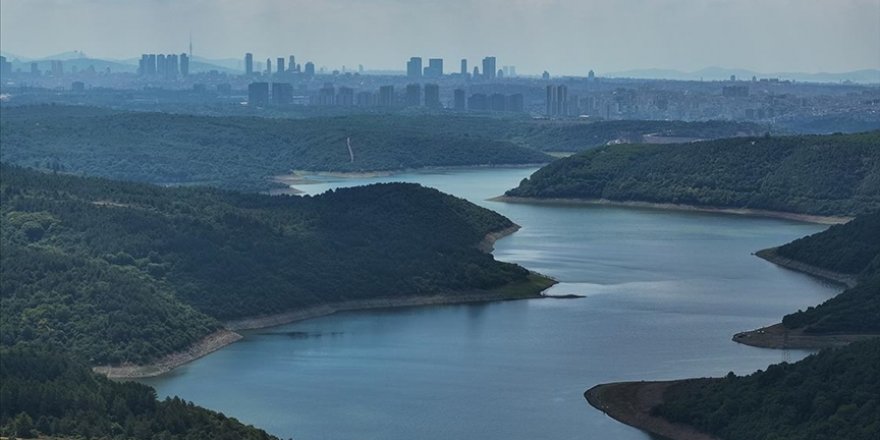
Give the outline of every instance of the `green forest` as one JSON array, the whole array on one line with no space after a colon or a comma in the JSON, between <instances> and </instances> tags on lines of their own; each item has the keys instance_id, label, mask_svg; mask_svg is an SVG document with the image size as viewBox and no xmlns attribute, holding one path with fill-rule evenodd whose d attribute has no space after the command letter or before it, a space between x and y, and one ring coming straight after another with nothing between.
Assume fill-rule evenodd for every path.
<instances>
[{"instance_id":1,"label":"green forest","mask_svg":"<svg viewBox=\"0 0 880 440\"><path fill-rule=\"evenodd\" d=\"M329 302L406 295L461 294L494 291L533 296L548 286L549 281L513 264L499 262L477 247L487 234L513 226L507 218L458 198L414 184L382 184L332 191L313 197L275 196L229 192L210 188L163 188L151 185L45 173L4 165L0 182L0 211L3 253L0 287L3 314L0 320L3 346L28 343L65 348L93 364L143 363L186 346L220 327L219 320L277 313Z\"/></svg>"},{"instance_id":2,"label":"green forest","mask_svg":"<svg viewBox=\"0 0 880 440\"><path fill-rule=\"evenodd\" d=\"M880 131L848 135L763 137L745 137L675 145L613 145L590 150L549 164L507 192L508 196L538 198L604 199L615 201L632 201L683 204L723 208L749 208L809 214L852 216L880 210Z\"/></svg>"},{"instance_id":3,"label":"green forest","mask_svg":"<svg viewBox=\"0 0 880 440\"><path fill-rule=\"evenodd\" d=\"M16 347L0 349L0 435L22 438L53 436L65 438L87 438L161 440L215 439L220 440L278 440L274 436L219 413L199 407L175 397L157 401L156 391L151 388L134 382L114 382L91 372L87 364L46 348Z\"/></svg>"},{"instance_id":4,"label":"green forest","mask_svg":"<svg viewBox=\"0 0 880 440\"><path fill-rule=\"evenodd\" d=\"M774 365L745 377L738 377L731 373L723 379L700 379L681 382L670 387L664 395L664 403L653 410L656 414L675 422L685 423L728 440L875 440L880 437L880 367L880 339L873 339L842 348L823 351L793 364L785 363Z\"/></svg>"},{"instance_id":5,"label":"green forest","mask_svg":"<svg viewBox=\"0 0 880 440\"><path fill-rule=\"evenodd\" d=\"M579 151L617 141L640 141L645 134L680 137L711 138L760 133L755 124L726 122L634 121L546 121L526 119L443 115L368 114L300 119L265 118L236 116L215 117L160 113L133 113L93 107L44 105L40 106L4 106L0 120L0 161L42 169L167 185L208 185L248 191L264 191L272 186L271 177L295 170L343 172L385 171L429 167L538 164L553 160L541 151ZM353 160L346 144L350 137Z\"/></svg>"},{"instance_id":6,"label":"green forest","mask_svg":"<svg viewBox=\"0 0 880 440\"><path fill-rule=\"evenodd\" d=\"M821 268L858 276L858 285L817 306L785 316L782 321L784 326L790 329L802 329L806 332L816 334L839 333L880 333L880 212L860 216L845 224L833 226L822 232L796 240L775 250L777 254Z\"/></svg>"}]
</instances>

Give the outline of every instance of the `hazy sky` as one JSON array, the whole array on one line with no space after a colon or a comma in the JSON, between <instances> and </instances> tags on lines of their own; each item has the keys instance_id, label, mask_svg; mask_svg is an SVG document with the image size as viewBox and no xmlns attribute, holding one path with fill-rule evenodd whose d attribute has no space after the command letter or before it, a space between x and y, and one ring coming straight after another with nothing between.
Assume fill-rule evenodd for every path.
<instances>
[{"instance_id":1,"label":"hazy sky","mask_svg":"<svg viewBox=\"0 0 880 440\"><path fill-rule=\"evenodd\" d=\"M709 66L745 68L765 72L794 71L842 71L880 67L880 0L164 0L0 0L0 49L23 56L38 57L79 49L94 57L131 58L145 52L183 52L192 30L195 54L211 58L239 58L249 50L259 59L295 54L299 61L312 60L319 66L335 67L362 64L368 69L404 69L405 59L414 55L445 58L446 70L457 70L459 58L468 58L472 66L489 53L498 57L498 65L516 65L520 73L584 74L591 68L600 73L638 68L668 68L694 70Z\"/></svg>"}]
</instances>

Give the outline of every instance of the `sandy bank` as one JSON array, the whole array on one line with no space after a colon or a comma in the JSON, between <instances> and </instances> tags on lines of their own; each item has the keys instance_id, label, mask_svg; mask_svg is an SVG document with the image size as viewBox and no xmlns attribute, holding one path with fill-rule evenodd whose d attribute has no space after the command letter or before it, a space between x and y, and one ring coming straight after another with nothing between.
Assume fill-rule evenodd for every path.
<instances>
[{"instance_id":1,"label":"sandy bank","mask_svg":"<svg viewBox=\"0 0 880 440\"><path fill-rule=\"evenodd\" d=\"M634 427L655 435L659 435L672 440L720 440L716 437L701 432L690 426L671 422L651 414L652 409L663 403L663 395L670 386L683 381L666 381L662 382L623 382L598 385L585 392L584 396L591 405L620 422Z\"/></svg>"},{"instance_id":2,"label":"sandy bank","mask_svg":"<svg viewBox=\"0 0 880 440\"><path fill-rule=\"evenodd\" d=\"M546 165L550 162L543 162L539 163L511 164L483 164L452 166L430 166L414 168L407 168L388 170L343 172L339 171L322 171L294 170L289 174L273 176L270 180L287 185L304 185L324 182L320 180L310 179L310 177L318 177L348 179L386 177L401 174L417 172L435 172L492 169L515 169L541 167Z\"/></svg>"},{"instance_id":3,"label":"sandy bank","mask_svg":"<svg viewBox=\"0 0 880 440\"><path fill-rule=\"evenodd\" d=\"M754 330L738 333L733 336L732 340L745 345L764 348L783 349L818 349L843 346L855 342L880 337L880 334L850 334L846 333L836 334L809 334L800 329L787 329L780 322L773 325Z\"/></svg>"},{"instance_id":4,"label":"sandy bank","mask_svg":"<svg viewBox=\"0 0 880 440\"><path fill-rule=\"evenodd\" d=\"M850 287L854 287L857 283L857 277L854 275L837 272L810 265L805 263L782 256L777 253L778 247L773 247L756 252L755 255L767 261L783 267L792 270L810 275Z\"/></svg>"},{"instance_id":5,"label":"sandy bank","mask_svg":"<svg viewBox=\"0 0 880 440\"><path fill-rule=\"evenodd\" d=\"M570 205L595 205L628 207L648 209L666 210L723 214L729 214L776 218L820 224L839 224L849 222L853 217L835 216L823 216L757 209L737 208L722 208L670 203L658 203L635 201L616 201L604 199L549 198L515 197L503 195L489 199L493 201L516 203Z\"/></svg>"},{"instance_id":6,"label":"sandy bank","mask_svg":"<svg viewBox=\"0 0 880 440\"><path fill-rule=\"evenodd\" d=\"M184 351L172 353L153 363L145 365L97 366L93 367L93 371L105 375L110 378L121 378L130 379L157 376L168 372L177 367L204 356L234 342L243 339L241 335L227 329L222 329L207 336Z\"/></svg>"}]
</instances>

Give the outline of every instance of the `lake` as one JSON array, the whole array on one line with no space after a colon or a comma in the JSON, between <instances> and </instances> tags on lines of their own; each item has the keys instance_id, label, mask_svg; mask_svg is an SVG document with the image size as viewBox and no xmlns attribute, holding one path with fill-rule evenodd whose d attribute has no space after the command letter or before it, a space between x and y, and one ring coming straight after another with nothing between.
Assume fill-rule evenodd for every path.
<instances>
[{"instance_id":1,"label":"lake","mask_svg":"<svg viewBox=\"0 0 880 440\"><path fill-rule=\"evenodd\" d=\"M389 181L417 182L462 197L508 216L523 229L496 243L495 258L517 263L560 280L552 292L586 295L578 299L540 299L472 305L457 305L346 313L245 333L245 339L161 377L142 380L156 388L160 396L177 395L282 436L303 440L344 439L650 439L648 435L610 419L587 404L582 393L595 384L612 381L653 380L749 373L783 360L797 361L809 352L767 350L732 343L732 334L777 322L784 314L822 302L841 290L804 275L784 270L751 255L755 251L820 231L823 226L767 218L596 206L555 206L487 202L534 172L535 168L440 171L358 179L319 178L320 183L297 187L312 195L337 187Z\"/></svg>"}]
</instances>

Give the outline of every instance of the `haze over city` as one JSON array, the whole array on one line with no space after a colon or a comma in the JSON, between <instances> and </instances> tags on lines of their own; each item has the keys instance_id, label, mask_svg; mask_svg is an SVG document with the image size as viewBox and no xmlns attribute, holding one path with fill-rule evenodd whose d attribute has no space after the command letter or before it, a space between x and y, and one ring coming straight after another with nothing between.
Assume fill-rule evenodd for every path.
<instances>
[{"instance_id":1,"label":"haze over city","mask_svg":"<svg viewBox=\"0 0 880 440\"><path fill-rule=\"evenodd\" d=\"M691 71L711 66L749 69L760 72L837 72L880 67L880 2L873 0L600 0L596 1L538 0L362 1L350 0L306 1L302 0L218 1L4 0L0 23L0 50L33 59L79 49L94 58L130 59L147 52L183 52L192 33L195 55L207 58L240 58L244 52L254 52L257 57L293 53L331 69L362 64L369 70L402 70L401 60L414 55L455 60L461 58L477 60L490 53L516 66L521 74L539 74L544 70L563 75L585 75L586 71L611 72L651 68Z\"/></svg>"}]
</instances>

